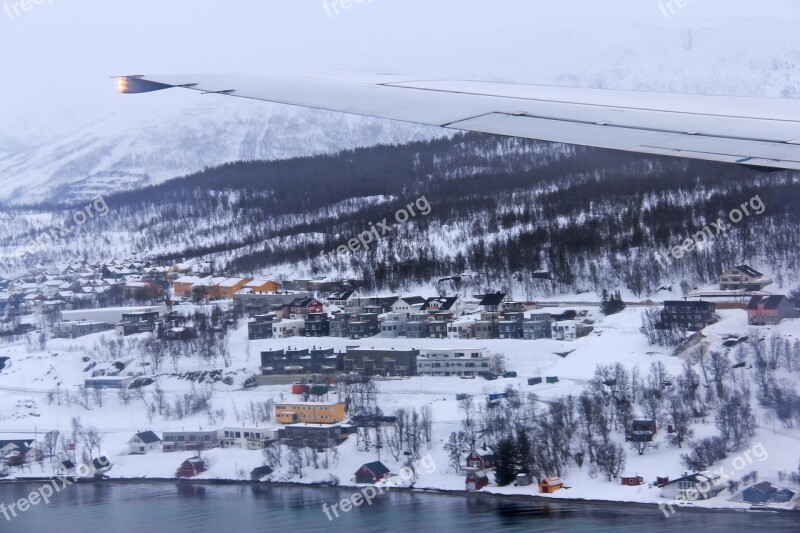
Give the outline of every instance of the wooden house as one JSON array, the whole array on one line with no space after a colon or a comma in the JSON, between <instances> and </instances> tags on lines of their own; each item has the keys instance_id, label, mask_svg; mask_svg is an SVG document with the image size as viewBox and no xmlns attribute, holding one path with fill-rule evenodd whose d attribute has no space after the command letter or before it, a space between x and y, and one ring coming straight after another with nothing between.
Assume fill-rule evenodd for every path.
<instances>
[{"instance_id":1,"label":"wooden house","mask_svg":"<svg viewBox=\"0 0 800 533\"><path fill-rule=\"evenodd\" d=\"M621 476L621 484L625 486L638 486L644 484L643 477L636 475L632 476Z\"/></svg>"},{"instance_id":2,"label":"wooden house","mask_svg":"<svg viewBox=\"0 0 800 533\"><path fill-rule=\"evenodd\" d=\"M481 470L476 471L468 473L465 480L466 492L474 492L480 490L489 484L489 480L487 474Z\"/></svg>"},{"instance_id":3,"label":"wooden house","mask_svg":"<svg viewBox=\"0 0 800 533\"><path fill-rule=\"evenodd\" d=\"M772 295L767 297L761 296L752 296L746 308L749 325L776 325L784 319L794 318L796 315L794 307L787 297L783 295Z\"/></svg>"},{"instance_id":4,"label":"wooden house","mask_svg":"<svg viewBox=\"0 0 800 533\"><path fill-rule=\"evenodd\" d=\"M361 484L373 484L378 482L385 478L390 472L388 468L381 461L375 461L361 466L361 467L355 474L355 482Z\"/></svg>"},{"instance_id":5,"label":"wooden house","mask_svg":"<svg viewBox=\"0 0 800 533\"><path fill-rule=\"evenodd\" d=\"M467 456L465 462L467 468L473 468L479 470L485 470L495 468L495 456L493 451L489 449L473 449Z\"/></svg>"},{"instance_id":6,"label":"wooden house","mask_svg":"<svg viewBox=\"0 0 800 533\"><path fill-rule=\"evenodd\" d=\"M544 478L539 482L539 493L544 494L551 494L558 490L563 489L563 481L557 477L553 476L548 477Z\"/></svg>"},{"instance_id":7,"label":"wooden house","mask_svg":"<svg viewBox=\"0 0 800 533\"><path fill-rule=\"evenodd\" d=\"M136 434L128 441L129 451L130 454L145 454L151 451L158 450L160 447L161 440L153 431L149 431L140 432Z\"/></svg>"},{"instance_id":8,"label":"wooden house","mask_svg":"<svg viewBox=\"0 0 800 533\"><path fill-rule=\"evenodd\" d=\"M202 473L206 470L206 465L204 460L199 457L191 457L183 462L176 472L176 477L185 478L194 477Z\"/></svg>"}]
</instances>

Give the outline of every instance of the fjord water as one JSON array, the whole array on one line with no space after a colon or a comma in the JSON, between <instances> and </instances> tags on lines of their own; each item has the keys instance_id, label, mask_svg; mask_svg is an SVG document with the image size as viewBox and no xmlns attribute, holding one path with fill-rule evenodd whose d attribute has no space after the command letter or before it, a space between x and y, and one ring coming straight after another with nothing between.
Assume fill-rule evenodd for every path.
<instances>
[{"instance_id":1,"label":"fjord water","mask_svg":"<svg viewBox=\"0 0 800 533\"><path fill-rule=\"evenodd\" d=\"M160 483L103 483L70 486L54 496L49 504L41 503L9 521L0 513L0 532L65 533L90 531L119 533L164 532L273 531L316 531L435 533L473 531L634 531L640 533L654 527L664 531L738 531L754 529L761 531L798 531L800 513L744 512L705 512L680 510L668 519L655 507L603 504L564 503L505 499L486 496L397 492L384 495L368 506L363 505L330 521L322 511L323 504L331 505L352 494L351 490L274 486L164 484ZM0 484L0 503L11 504L39 488L37 484Z\"/></svg>"}]
</instances>

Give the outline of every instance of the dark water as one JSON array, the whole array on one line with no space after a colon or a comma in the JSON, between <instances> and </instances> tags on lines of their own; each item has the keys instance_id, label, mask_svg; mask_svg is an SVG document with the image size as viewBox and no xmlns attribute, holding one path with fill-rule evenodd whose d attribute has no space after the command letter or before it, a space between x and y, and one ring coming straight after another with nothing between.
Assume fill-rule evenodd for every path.
<instances>
[{"instance_id":1,"label":"dark water","mask_svg":"<svg viewBox=\"0 0 800 533\"><path fill-rule=\"evenodd\" d=\"M630 531L640 533L660 531L684 531L688 533L719 531L734 533L741 531L800 531L800 513L698 512L680 510L668 519L655 508L510 500L483 496L447 495L395 492L379 497L370 506L362 505L330 522L322 510L323 503L330 505L352 494L352 490L283 487L255 488L248 486L214 486L136 483L70 486L54 496L49 504L40 503L8 522L0 511L0 531L27 533L76 532L152 533L277 531L283 533L318 531L372 532L389 531L440 533L446 532L541 531ZM7 505L39 488L36 484L0 484L0 501Z\"/></svg>"}]
</instances>

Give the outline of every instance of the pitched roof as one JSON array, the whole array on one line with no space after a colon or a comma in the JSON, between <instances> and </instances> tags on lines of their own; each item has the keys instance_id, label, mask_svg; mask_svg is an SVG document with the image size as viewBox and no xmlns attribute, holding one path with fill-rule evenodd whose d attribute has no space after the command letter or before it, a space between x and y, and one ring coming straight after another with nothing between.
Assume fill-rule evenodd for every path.
<instances>
[{"instance_id":1,"label":"pitched roof","mask_svg":"<svg viewBox=\"0 0 800 533\"><path fill-rule=\"evenodd\" d=\"M746 308L748 310L757 310L762 307L765 310L773 310L779 308L781 304L786 298L784 295L772 295L767 297L761 296L752 296Z\"/></svg>"},{"instance_id":2,"label":"pitched roof","mask_svg":"<svg viewBox=\"0 0 800 533\"><path fill-rule=\"evenodd\" d=\"M563 483L561 479L555 476L550 476L545 478L540 481L540 484L546 484L549 486L563 485Z\"/></svg>"},{"instance_id":3,"label":"pitched roof","mask_svg":"<svg viewBox=\"0 0 800 533\"><path fill-rule=\"evenodd\" d=\"M779 490L767 481L764 481L753 485L748 489L754 489L766 495L771 495L777 492Z\"/></svg>"},{"instance_id":4,"label":"pitched roof","mask_svg":"<svg viewBox=\"0 0 800 533\"><path fill-rule=\"evenodd\" d=\"M459 296L454 297L432 297L425 300L423 307L428 308L433 302L438 302L438 309L444 311L450 310L457 301Z\"/></svg>"},{"instance_id":5,"label":"pitched roof","mask_svg":"<svg viewBox=\"0 0 800 533\"><path fill-rule=\"evenodd\" d=\"M759 278L764 276L759 272L747 265L739 265L734 268L751 277Z\"/></svg>"},{"instance_id":6,"label":"pitched roof","mask_svg":"<svg viewBox=\"0 0 800 533\"><path fill-rule=\"evenodd\" d=\"M344 291L339 291L331 293L328 297L328 300L347 300L352 296L355 291L351 290L346 290Z\"/></svg>"},{"instance_id":7,"label":"pitched roof","mask_svg":"<svg viewBox=\"0 0 800 533\"><path fill-rule=\"evenodd\" d=\"M411 305L418 305L424 303L426 300L426 298L419 296L408 296L410 297L405 297L401 298L406 304Z\"/></svg>"},{"instance_id":8,"label":"pitched roof","mask_svg":"<svg viewBox=\"0 0 800 533\"><path fill-rule=\"evenodd\" d=\"M390 471L382 462L378 461L373 462L364 464L361 468L365 468L375 475L381 475L389 473Z\"/></svg>"},{"instance_id":9,"label":"pitched roof","mask_svg":"<svg viewBox=\"0 0 800 533\"><path fill-rule=\"evenodd\" d=\"M506 294L501 292L490 294L485 294L478 305L484 306L488 305L493 306L500 305L506 297Z\"/></svg>"},{"instance_id":10,"label":"pitched roof","mask_svg":"<svg viewBox=\"0 0 800 533\"><path fill-rule=\"evenodd\" d=\"M136 435L142 442L146 444L150 444L155 442L159 442L162 440L152 431L148 430L148 431L137 433Z\"/></svg>"}]
</instances>

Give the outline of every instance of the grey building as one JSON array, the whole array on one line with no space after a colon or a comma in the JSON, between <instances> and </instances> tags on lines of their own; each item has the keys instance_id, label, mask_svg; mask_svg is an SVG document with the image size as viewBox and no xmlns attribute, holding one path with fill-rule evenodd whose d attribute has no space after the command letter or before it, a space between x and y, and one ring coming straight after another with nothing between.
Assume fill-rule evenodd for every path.
<instances>
[{"instance_id":1,"label":"grey building","mask_svg":"<svg viewBox=\"0 0 800 533\"><path fill-rule=\"evenodd\" d=\"M347 434L339 424L328 425L318 424L308 424L302 423L287 425L284 429L279 432L281 442L286 445L292 447L307 447L317 449L321 449L334 447L347 439Z\"/></svg>"},{"instance_id":2,"label":"grey building","mask_svg":"<svg viewBox=\"0 0 800 533\"><path fill-rule=\"evenodd\" d=\"M197 431L167 431L163 432L162 445L163 452L186 451L194 451L211 449L219 446L219 439L217 430L209 430L207 431L199 430Z\"/></svg>"},{"instance_id":3,"label":"grey building","mask_svg":"<svg viewBox=\"0 0 800 533\"><path fill-rule=\"evenodd\" d=\"M523 338L523 325L524 314L520 312L509 312L504 314L503 318L498 321L498 337L502 339L519 339Z\"/></svg>"},{"instance_id":4,"label":"grey building","mask_svg":"<svg viewBox=\"0 0 800 533\"><path fill-rule=\"evenodd\" d=\"M306 319L305 328L305 337L321 337L330 335L330 319L326 313L310 313Z\"/></svg>"},{"instance_id":5,"label":"grey building","mask_svg":"<svg viewBox=\"0 0 800 533\"><path fill-rule=\"evenodd\" d=\"M273 337L272 327L275 317L271 315L257 315L253 317L254 321L248 323L248 338L251 340L266 339Z\"/></svg>"},{"instance_id":6,"label":"grey building","mask_svg":"<svg viewBox=\"0 0 800 533\"><path fill-rule=\"evenodd\" d=\"M312 298L313 294L308 291L281 291L270 293L263 293L243 290L236 293L233 297L234 302L238 309L248 317L252 317L258 315L264 315L274 311L282 306L290 304L296 299Z\"/></svg>"},{"instance_id":7,"label":"grey building","mask_svg":"<svg viewBox=\"0 0 800 533\"><path fill-rule=\"evenodd\" d=\"M523 338L527 340L532 340L551 337L551 325L550 327L551 315L548 313L542 313L540 314L535 314L522 322Z\"/></svg>"},{"instance_id":8,"label":"grey building","mask_svg":"<svg viewBox=\"0 0 800 533\"><path fill-rule=\"evenodd\" d=\"M333 349L314 348L314 349L284 349L270 350L261 352L261 365L260 369L263 375L317 374L333 373L338 369L338 358Z\"/></svg>"},{"instance_id":9,"label":"grey building","mask_svg":"<svg viewBox=\"0 0 800 533\"><path fill-rule=\"evenodd\" d=\"M359 313L355 320L351 320L348 325L348 334L350 339L356 340L376 336L380 331L380 327L377 314L373 313Z\"/></svg>"},{"instance_id":10,"label":"grey building","mask_svg":"<svg viewBox=\"0 0 800 533\"><path fill-rule=\"evenodd\" d=\"M497 322L492 319L483 319L475 322L475 339L491 339L498 337Z\"/></svg>"},{"instance_id":11,"label":"grey building","mask_svg":"<svg viewBox=\"0 0 800 533\"><path fill-rule=\"evenodd\" d=\"M348 320L347 315L337 315L329 321L329 335L332 337L346 338L349 337Z\"/></svg>"},{"instance_id":12,"label":"grey building","mask_svg":"<svg viewBox=\"0 0 800 533\"><path fill-rule=\"evenodd\" d=\"M699 300L701 301L664 301L664 308L661 313L661 320L659 327L666 329L676 328L682 330L686 330L699 331L716 322L715 309L715 303Z\"/></svg>"},{"instance_id":13,"label":"grey building","mask_svg":"<svg viewBox=\"0 0 800 533\"><path fill-rule=\"evenodd\" d=\"M411 320L407 322L405 327L406 333L407 338L428 338L429 334L429 322L424 319L418 319L416 320Z\"/></svg>"},{"instance_id":14,"label":"grey building","mask_svg":"<svg viewBox=\"0 0 800 533\"><path fill-rule=\"evenodd\" d=\"M350 372L356 372L368 376L378 375L391 376L411 376L416 375L416 359L419 354L419 350L393 350L365 348L348 348L346 353L342 357L341 371Z\"/></svg>"}]
</instances>

